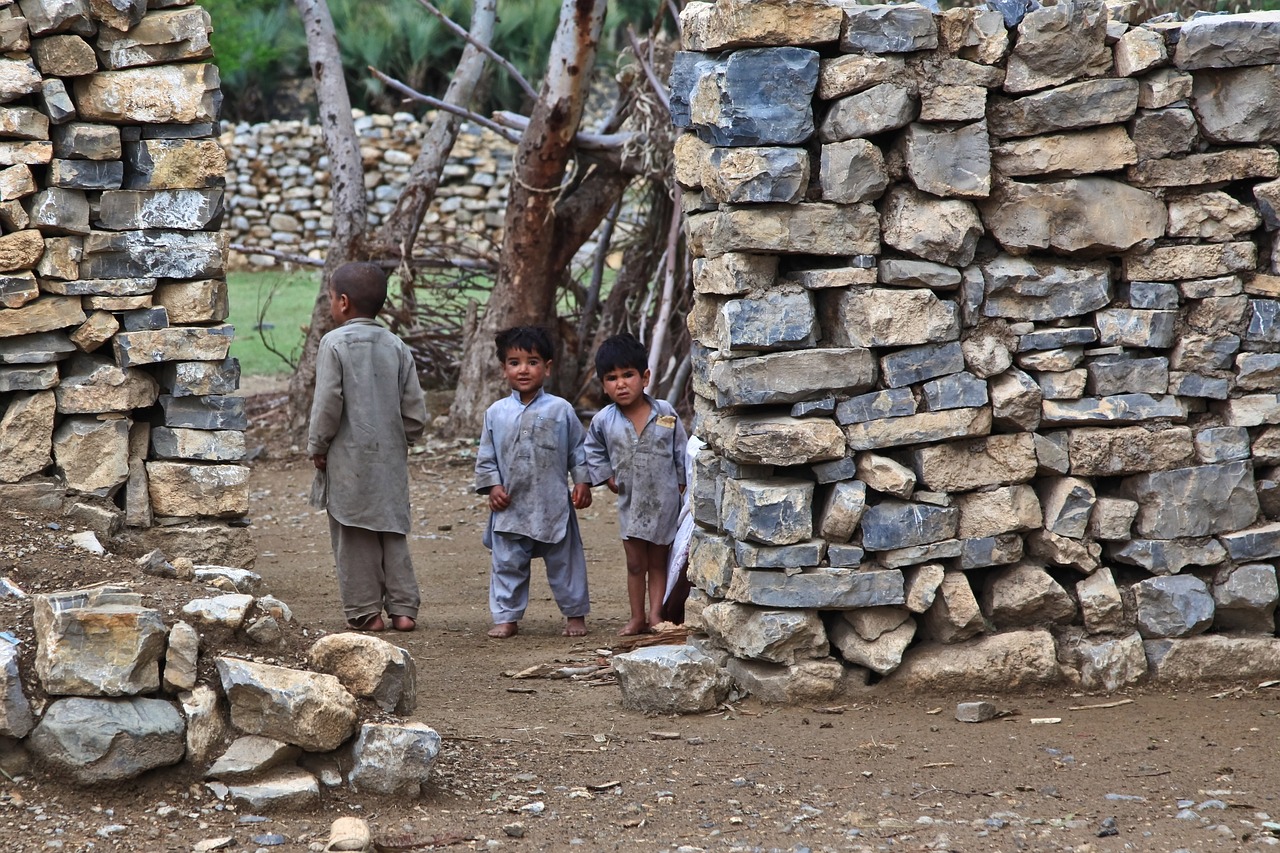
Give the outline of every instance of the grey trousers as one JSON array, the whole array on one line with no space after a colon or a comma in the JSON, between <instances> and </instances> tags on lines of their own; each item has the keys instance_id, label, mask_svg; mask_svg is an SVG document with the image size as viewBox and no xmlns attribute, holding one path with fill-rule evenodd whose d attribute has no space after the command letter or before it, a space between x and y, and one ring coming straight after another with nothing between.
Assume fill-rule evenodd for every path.
<instances>
[{"instance_id":1,"label":"grey trousers","mask_svg":"<svg viewBox=\"0 0 1280 853\"><path fill-rule=\"evenodd\" d=\"M532 558L543 558L548 582L561 613L567 618L586 616L590 609L586 562L576 516L570 513L566 536L557 543L545 543L520 535L490 531L486 542L492 550L492 561L489 598L492 617L495 623L517 622L524 616L528 603Z\"/></svg>"},{"instance_id":2,"label":"grey trousers","mask_svg":"<svg viewBox=\"0 0 1280 853\"><path fill-rule=\"evenodd\" d=\"M408 616L416 620L420 604L420 592L414 573L406 536L398 533L372 531L339 523L330 514L329 525L339 587L345 617L351 621L386 611L389 616Z\"/></svg>"}]
</instances>

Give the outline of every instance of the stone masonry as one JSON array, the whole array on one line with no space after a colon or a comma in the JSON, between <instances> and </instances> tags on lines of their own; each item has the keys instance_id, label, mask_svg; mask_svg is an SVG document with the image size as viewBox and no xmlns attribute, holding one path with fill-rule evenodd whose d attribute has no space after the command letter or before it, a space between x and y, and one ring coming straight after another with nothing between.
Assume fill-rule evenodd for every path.
<instances>
[{"instance_id":1,"label":"stone masonry","mask_svg":"<svg viewBox=\"0 0 1280 853\"><path fill-rule=\"evenodd\" d=\"M113 534L123 525L163 529L179 551L199 539L217 556L244 565L253 557L227 528L189 524L200 519L240 519L248 508L243 399L229 395L238 387L239 367L227 354L234 330L223 322L227 314L223 220L225 156L216 139L221 93L209 43L211 23L206 10L179 0L0 0L0 507L30 504L49 510L63 509L80 524Z\"/></svg>"},{"instance_id":2,"label":"stone masonry","mask_svg":"<svg viewBox=\"0 0 1280 853\"><path fill-rule=\"evenodd\" d=\"M229 242L244 249L229 252L228 263L231 268L267 268L283 262L269 250L305 257L322 264L332 230L332 211L321 127L309 121L275 121L256 124L224 124L219 140L227 159L227 215L223 228ZM433 246L452 245L487 253L500 244L514 145L490 131L465 122L442 172L440 185L419 236L420 244ZM379 226L392 211L403 191L434 113L422 121L407 113L365 115L356 110L355 121L363 163L370 226Z\"/></svg>"},{"instance_id":3,"label":"stone masonry","mask_svg":"<svg viewBox=\"0 0 1280 853\"><path fill-rule=\"evenodd\" d=\"M1188 22L1130 25L1134 4L1079 0L1034 9L1015 21L982 7L933 12L918 4L864 6L837 0L721 0L689 3L682 14L684 46L670 78L677 164L694 264L695 432L708 441L694 468L693 610L707 634L694 642L726 664L741 688L778 701L807 701L873 681L939 689L1000 690L1059 681L1103 692L1141 681L1280 676L1275 617L1280 520L1280 12L1200 17Z\"/></svg>"}]
</instances>

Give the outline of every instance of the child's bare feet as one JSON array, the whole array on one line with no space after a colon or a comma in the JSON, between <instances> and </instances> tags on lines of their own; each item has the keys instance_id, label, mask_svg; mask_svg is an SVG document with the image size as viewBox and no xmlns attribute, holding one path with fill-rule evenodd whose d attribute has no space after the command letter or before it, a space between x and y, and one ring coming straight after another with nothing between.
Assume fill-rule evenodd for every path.
<instances>
[{"instance_id":1,"label":"child's bare feet","mask_svg":"<svg viewBox=\"0 0 1280 853\"><path fill-rule=\"evenodd\" d=\"M349 620L348 619L347 626L349 630L359 631L376 632L384 631L386 627L385 623L380 613L375 613Z\"/></svg>"},{"instance_id":2,"label":"child's bare feet","mask_svg":"<svg viewBox=\"0 0 1280 853\"><path fill-rule=\"evenodd\" d=\"M512 622L495 624L487 633L490 638L505 639L515 636L518 632L518 623Z\"/></svg>"},{"instance_id":3,"label":"child's bare feet","mask_svg":"<svg viewBox=\"0 0 1280 853\"><path fill-rule=\"evenodd\" d=\"M649 624L643 619L632 619L625 624L618 632L618 636L632 636L647 633L649 630Z\"/></svg>"},{"instance_id":4,"label":"child's bare feet","mask_svg":"<svg viewBox=\"0 0 1280 853\"><path fill-rule=\"evenodd\" d=\"M393 628L398 631L405 632L410 632L415 630L416 626L416 620L411 617L401 615L391 616L391 623Z\"/></svg>"},{"instance_id":5,"label":"child's bare feet","mask_svg":"<svg viewBox=\"0 0 1280 853\"><path fill-rule=\"evenodd\" d=\"M566 620L566 625L562 633L564 636L573 637L585 636L588 632L585 622L585 617L568 617Z\"/></svg>"}]
</instances>

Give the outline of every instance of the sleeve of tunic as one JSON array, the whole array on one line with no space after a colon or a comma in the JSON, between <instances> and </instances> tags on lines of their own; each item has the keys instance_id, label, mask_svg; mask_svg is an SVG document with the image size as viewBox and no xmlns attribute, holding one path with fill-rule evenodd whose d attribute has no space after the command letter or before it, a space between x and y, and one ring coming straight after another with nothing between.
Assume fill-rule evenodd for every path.
<instances>
[{"instance_id":1,"label":"sleeve of tunic","mask_svg":"<svg viewBox=\"0 0 1280 853\"><path fill-rule=\"evenodd\" d=\"M343 409L342 370L340 361L333 343L322 340L317 355L315 394L311 411L308 438L308 455L326 454L332 441L338 430Z\"/></svg>"},{"instance_id":2,"label":"sleeve of tunic","mask_svg":"<svg viewBox=\"0 0 1280 853\"><path fill-rule=\"evenodd\" d=\"M687 475L688 437L682 422L672 407L671 414L676 418L673 441L673 460L677 474L678 483L683 489L687 484Z\"/></svg>"},{"instance_id":3,"label":"sleeve of tunic","mask_svg":"<svg viewBox=\"0 0 1280 853\"><path fill-rule=\"evenodd\" d=\"M410 351L406 347L402 348L401 381L401 413L407 443L412 444L421 437L425 429L427 415L424 395L418 380L416 366Z\"/></svg>"},{"instance_id":4,"label":"sleeve of tunic","mask_svg":"<svg viewBox=\"0 0 1280 853\"><path fill-rule=\"evenodd\" d=\"M497 450L494 439L492 423L492 409L485 413L479 447L477 451L475 467L475 491L484 492L496 485L502 485L502 480L497 458Z\"/></svg>"},{"instance_id":5,"label":"sleeve of tunic","mask_svg":"<svg viewBox=\"0 0 1280 853\"><path fill-rule=\"evenodd\" d=\"M588 468L585 446L586 432L571 405L566 403L567 414L569 461L569 473L574 484L591 484L591 474Z\"/></svg>"},{"instance_id":6,"label":"sleeve of tunic","mask_svg":"<svg viewBox=\"0 0 1280 853\"><path fill-rule=\"evenodd\" d=\"M608 453L608 448L602 423L608 408L597 414L592 420L584 444L585 457L592 485L601 485L615 475Z\"/></svg>"}]
</instances>

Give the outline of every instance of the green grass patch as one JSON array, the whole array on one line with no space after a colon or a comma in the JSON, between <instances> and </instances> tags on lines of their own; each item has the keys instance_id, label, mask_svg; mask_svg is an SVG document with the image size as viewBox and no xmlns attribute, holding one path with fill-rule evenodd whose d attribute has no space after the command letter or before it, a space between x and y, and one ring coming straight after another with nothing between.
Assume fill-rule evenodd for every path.
<instances>
[{"instance_id":1,"label":"green grass patch","mask_svg":"<svg viewBox=\"0 0 1280 853\"><path fill-rule=\"evenodd\" d=\"M292 372L291 362L298 358L305 336L304 327L308 324L320 281L320 271L303 271L291 272L267 271L263 272L233 272L228 275L229 297L229 322L235 326L236 334L230 350L230 355L239 359L243 376L285 376Z\"/></svg>"}]
</instances>

